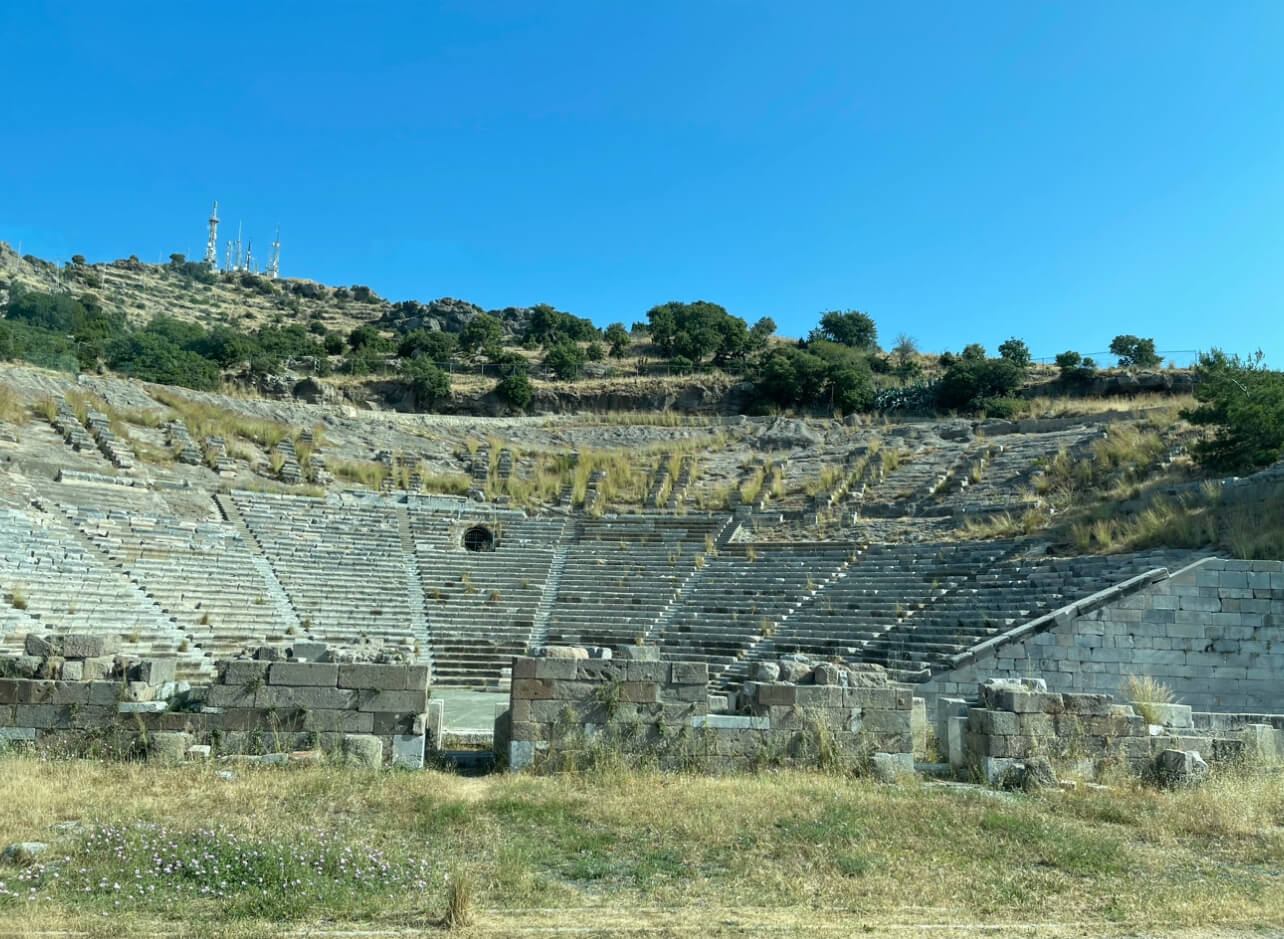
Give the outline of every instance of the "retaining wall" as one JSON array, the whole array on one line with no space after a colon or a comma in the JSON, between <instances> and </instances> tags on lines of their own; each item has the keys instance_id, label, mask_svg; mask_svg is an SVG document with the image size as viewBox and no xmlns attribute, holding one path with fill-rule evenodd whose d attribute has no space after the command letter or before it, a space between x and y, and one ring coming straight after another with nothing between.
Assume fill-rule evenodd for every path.
<instances>
[{"instance_id":1,"label":"retaining wall","mask_svg":"<svg viewBox=\"0 0 1284 939\"><path fill-rule=\"evenodd\" d=\"M665 767L687 766L715 771L781 762L810 762L843 755L913 768L912 688L887 681L880 668L855 672L829 663L805 664L793 656L788 672L795 681L750 681L736 695L709 695L706 663L658 661L656 648L625 647L613 658L561 657L586 654L583 650L552 649L547 657L514 659L509 709L496 723L496 747L507 756L509 769L515 772L550 757L566 763L596 744L608 744L646 755Z\"/></svg>"},{"instance_id":2,"label":"retaining wall","mask_svg":"<svg viewBox=\"0 0 1284 939\"><path fill-rule=\"evenodd\" d=\"M429 678L427 666L354 662L303 661L298 659L247 658L218 662L218 682L205 687L174 681L174 658L135 659L105 655L102 638L91 636L31 636L26 640L26 656L4 660L0 684L0 740L39 743L61 738L74 750L77 738L110 732L130 751L144 755L159 746L169 758L184 759L189 747L210 747L215 755L340 751L360 755L361 762L423 767ZM319 659L327 656L323 646L311 651Z\"/></svg>"},{"instance_id":3,"label":"retaining wall","mask_svg":"<svg viewBox=\"0 0 1284 939\"><path fill-rule=\"evenodd\" d=\"M1169 576L1161 568L1023 625L954 657L954 669L938 674L915 691L926 699L970 693L982 680L1038 675L1051 685L1076 692L1116 694L1127 675L1149 676L1169 686L1181 702L1201 711L1262 714L1284 712L1284 565L1277 561L1237 561L1212 558L1200 561Z\"/></svg>"}]
</instances>

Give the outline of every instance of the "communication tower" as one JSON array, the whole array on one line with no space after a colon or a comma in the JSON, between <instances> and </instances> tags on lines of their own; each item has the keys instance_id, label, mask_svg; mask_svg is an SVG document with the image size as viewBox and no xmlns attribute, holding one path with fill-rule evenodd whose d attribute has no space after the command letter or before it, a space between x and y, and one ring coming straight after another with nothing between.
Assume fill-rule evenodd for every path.
<instances>
[{"instance_id":1,"label":"communication tower","mask_svg":"<svg viewBox=\"0 0 1284 939\"><path fill-rule=\"evenodd\" d=\"M204 263L215 271L218 267L217 250L217 233L219 221L217 213L218 204L215 200L211 215L208 221L209 231L207 246L204 259Z\"/></svg>"},{"instance_id":2,"label":"communication tower","mask_svg":"<svg viewBox=\"0 0 1284 939\"><path fill-rule=\"evenodd\" d=\"M253 266L252 245L252 237L247 244L246 251L244 258L243 269L248 272L256 273Z\"/></svg>"},{"instance_id":3,"label":"communication tower","mask_svg":"<svg viewBox=\"0 0 1284 939\"><path fill-rule=\"evenodd\" d=\"M278 224L276 231L276 237L271 246L267 269L267 275L269 279L277 279L279 275L280 247L280 228Z\"/></svg>"}]
</instances>

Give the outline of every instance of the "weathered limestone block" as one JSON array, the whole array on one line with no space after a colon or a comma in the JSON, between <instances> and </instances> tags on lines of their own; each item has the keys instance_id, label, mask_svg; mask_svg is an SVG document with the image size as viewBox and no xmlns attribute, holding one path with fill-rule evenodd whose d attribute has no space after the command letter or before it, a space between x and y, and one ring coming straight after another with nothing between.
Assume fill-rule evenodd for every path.
<instances>
[{"instance_id":1,"label":"weathered limestone block","mask_svg":"<svg viewBox=\"0 0 1284 939\"><path fill-rule=\"evenodd\" d=\"M211 685L206 691L206 704L211 707L228 708L236 708L253 707L256 693L258 689L252 685L234 684L226 685ZM267 664L255 662L256 665Z\"/></svg>"},{"instance_id":2,"label":"weathered limestone block","mask_svg":"<svg viewBox=\"0 0 1284 939\"><path fill-rule=\"evenodd\" d=\"M383 736L390 736L400 734L407 734L411 732L418 712L408 711L400 711L396 712L373 712L373 733Z\"/></svg>"},{"instance_id":3,"label":"weathered limestone block","mask_svg":"<svg viewBox=\"0 0 1284 939\"><path fill-rule=\"evenodd\" d=\"M335 663L293 662L277 662L271 664L269 671L269 681L270 685L291 686L311 686L337 688L339 666Z\"/></svg>"},{"instance_id":4,"label":"weathered limestone block","mask_svg":"<svg viewBox=\"0 0 1284 939\"><path fill-rule=\"evenodd\" d=\"M193 741L189 734L180 732L158 732L150 735L148 739L147 761L168 764L177 764L184 760Z\"/></svg>"},{"instance_id":5,"label":"weathered limestone block","mask_svg":"<svg viewBox=\"0 0 1284 939\"><path fill-rule=\"evenodd\" d=\"M1192 785L1201 782L1208 776L1209 767L1198 752L1176 749L1165 749L1157 755L1155 767L1157 776L1167 785Z\"/></svg>"},{"instance_id":6,"label":"weathered limestone block","mask_svg":"<svg viewBox=\"0 0 1284 939\"><path fill-rule=\"evenodd\" d=\"M342 746L342 752L347 762L353 765L364 768L377 769L382 766L383 754L383 748L382 741L376 736L361 734L347 734L343 737Z\"/></svg>"},{"instance_id":7,"label":"weathered limestone block","mask_svg":"<svg viewBox=\"0 0 1284 939\"><path fill-rule=\"evenodd\" d=\"M254 697L254 707L262 709L285 709L294 708L307 710L320 709L336 710L353 708L357 700L358 692L350 689L340 689L336 687L312 686L269 685L256 690Z\"/></svg>"},{"instance_id":8,"label":"weathered limestone block","mask_svg":"<svg viewBox=\"0 0 1284 939\"><path fill-rule=\"evenodd\" d=\"M306 711L303 716L302 726L305 731L330 732L338 732L354 734L368 734L373 732L374 720L374 713L349 710L318 709Z\"/></svg>"},{"instance_id":9,"label":"weathered limestone block","mask_svg":"<svg viewBox=\"0 0 1284 939\"><path fill-rule=\"evenodd\" d=\"M270 663L256 660L229 660L221 664L220 675L220 683L231 686L256 686L267 683L267 676Z\"/></svg>"},{"instance_id":10,"label":"weathered limestone block","mask_svg":"<svg viewBox=\"0 0 1284 939\"><path fill-rule=\"evenodd\" d=\"M174 658L151 658L129 663L126 673L129 682L141 682L155 686L175 679L176 662Z\"/></svg>"},{"instance_id":11,"label":"weathered limestone block","mask_svg":"<svg viewBox=\"0 0 1284 939\"><path fill-rule=\"evenodd\" d=\"M534 659L534 673L532 677L543 680L575 680L579 675L579 667L581 661L587 662L588 660L580 660L559 658Z\"/></svg>"},{"instance_id":12,"label":"weathered limestone block","mask_svg":"<svg viewBox=\"0 0 1284 939\"><path fill-rule=\"evenodd\" d=\"M889 753L883 752L877 752L872 755L870 767L874 778L881 782L894 784L905 778L912 776L914 772L913 754L908 752Z\"/></svg>"},{"instance_id":13,"label":"weathered limestone block","mask_svg":"<svg viewBox=\"0 0 1284 939\"><path fill-rule=\"evenodd\" d=\"M34 633L28 633L24 640L24 650L26 655L39 658L44 658L52 656L60 656L62 652L61 637L52 635L45 636Z\"/></svg>"},{"instance_id":14,"label":"weathered limestone block","mask_svg":"<svg viewBox=\"0 0 1284 939\"><path fill-rule=\"evenodd\" d=\"M808 662L785 658L780 661L780 677L782 681L795 684L802 681L808 677L812 671L812 667Z\"/></svg>"},{"instance_id":15,"label":"weathered limestone block","mask_svg":"<svg viewBox=\"0 0 1284 939\"><path fill-rule=\"evenodd\" d=\"M425 760L425 739L423 735L404 734L393 736L391 764L395 767L411 769L423 769Z\"/></svg>"},{"instance_id":16,"label":"weathered limestone block","mask_svg":"<svg viewBox=\"0 0 1284 939\"><path fill-rule=\"evenodd\" d=\"M363 691L354 693L357 699L357 708L362 711L383 712L405 712L422 713L427 707L427 697L424 692L414 691Z\"/></svg>"},{"instance_id":17,"label":"weathered limestone block","mask_svg":"<svg viewBox=\"0 0 1284 939\"><path fill-rule=\"evenodd\" d=\"M627 661L626 666L626 680L636 682L650 682L663 683L669 681L670 665L659 661Z\"/></svg>"},{"instance_id":18,"label":"weathered limestone block","mask_svg":"<svg viewBox=\"0 0 1284 939\"><path fill-rule=\"evenodd\" d=\"M841 669L833 663L820 663L813 668L812 676L813 680L816 685L838 685L840 680Z\"/></svg>"},{"instance_id":19,"label":"weathered limestone block","mask_svg":"<svg viewBox=\"0 0 1284 939\"><path fill-rule=\"evenodd\" d=\"M549 659L566 659L585 660L589 658L588 650L582 647L558 646L550 646L544 648L541 652L541 657Z\"/></svg>"},{"instance_id":20,"label":"weathered limestone block","mask_svg":"<svg viewBox=\"0 0 1284 939\"><path fill-rule=\"evenodd\" d=\"M107 645L105 637L95 635L79 634L68 634L61 637L62 647L61 655L66 659L82 659L102 657L107 654Z\"/></svg>"},{"instance_id":21,"label":"weathered limestone block","mask_svg":"<svg viewBox=\"0 0 1284 939\"><path fill-rule=\"evenodd\" d=\"M659 646L635 645L618 646L614 652L613 658L635 662L661 662Z\"/></svg>"},{"instance_id":22,"label":"weathered limestone block","mask_svg":"<svg viewBox=\"0 0 1284 939\"><path fill-rule=\"evenodd\" d=\"M780 676L780 667L777 663L773 662L762 661L757 663L754 670L753 679L759 682L769 683L778 681Z\"/></svg>"}]
</instances>

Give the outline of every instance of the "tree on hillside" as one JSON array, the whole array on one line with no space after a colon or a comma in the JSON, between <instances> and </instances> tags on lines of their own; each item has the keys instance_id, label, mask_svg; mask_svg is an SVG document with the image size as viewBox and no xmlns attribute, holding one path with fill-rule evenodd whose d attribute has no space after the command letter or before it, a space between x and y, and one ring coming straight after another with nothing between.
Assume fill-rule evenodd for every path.
<instances>
[{"instance_id":1,"label":"tree on hillside","mask_svg":"<svg viewBox=\"0 0 1284 939\"><path fill-rule=\"evenodd\" d=\"M479 350L487 350L500 345L503 334L503 326L499 320L487 314L478 314L468 321L460 332L458 338L458 348L463 356L472 356Z\"/></svg>"},{"instance_id":2,"label":"tree on hillside","mask_svg":"<svg viewBox=\"0 0 1284 939\"><path fill-rule=\"evenodd\" d=\"M1195 369L1196 379L1194 395L1200 405L1181 413L1191 423L1214 427L1214 437L1195 443L1192 452L1197 462L1207 470L1230 473L1251 472L1284 458L1284 373L1264 369L1262 351L1245 360L1214 348L1210 353L1201 354Z\"/></svg>"},{"instance_id":3,"label":"tree on hillside","mask_svg":"<svg viewBox=\"0 0 1284 939\"><path fill-rule=\"evenodd\" d=\"M568 340L552 347L544 357L543 364L550 369L558 380L565 381L574 381L581 376L587 357L586 352L575 343Z\"/></svg>"},{"instance_id":4,"label":"tree on hillside","mask_svg":"<svg viewBox=\"0 0 1284 939\"><path fill-rule=\"evenodd\" d=\"M1022 370L1026 370L1033 364L1033 359L1027 344L1014 336L999 345L998 350L1000 358L1010 362Z\"/></svg>"},{"instance_id":5,"label":"tree on hillside","mask_svg":"<svg viewBox=\"0 0 1284 939\"><path fill-rule=\"evenodd\" d=\"M547 349L564 341L588 341L599 337L599 330L590 320L557 310L549 304L539 304L532 308L528 325L522 336L522 343L537 343Z\"/></svg>"},{"instance_id":6,"label":"tree on hillside","mask_svg":"<svg viewBox=\"0 0 1284 939\"><path fill-rule=\"evenodd\" d=\"M871 351L877 347L877 328L871 317L858 311L830 311L822 314L818 328L812 330L807 341L822 339L853 348Z\"/></svg>"},{"instance_id":7,"label":"tree on hillside","mask_svg":"<svg viewBox=\"0 0 1284 939\"><path fill-rule=\"evenodd\" d=\"M1085 381L1093 376L1096 372L1096 364L1092 358L1083 358L1079 352L1071 350L1058 354L1055 358L1055 363L1060 371L1060 381L1068 383Z\"/></svg>"},{"instance_id":8,"label":"tree on hillside","mask_svg":"<svg viewBox=\"0 0 1284 939\"><path fill-rule=\"evenodd\" d=\"M1116 335L1110 344L1109 351L1119 357L1118 361L1119 367L1129 367L1150 368L1158 365L1161 361L1155 350L1155 343L1153 338L1142 338L1128 334Z\"/></svg>"},{"instance_id":9,"label":"tree on hillside","mask_svg":"<svg viewBox=\"0 0 1284 939\"><path fill-rule=\"evenodd\" d=\"M826 407L830 405L846 413L868 410L873 400L874 392L873 376L866 357L850 347L823 340L813 340L804 348L793 346L780 346L767 353L759 364L758 389L765 400L781 406Z\"/></svg>"},{"instance_id":10,"label":"tree on hillside","mask_svg":"<svg viewBox=\"0 0 1284 939\"><path fill-rule=\"evenodd\" d=\"M450 396L450 376L426 357L412 358L406 362L403 373L415 398L416 408L426 409L439 400Z\"/></svg>"},{"instance_id":11,"label":"tree on hillside","mask_svg":"<svg viewBox=\"0 0 1284 939\"><path fill-rule=\"evenodd\" d=\"M990 359L968 356L965 348L965 355L957 360L948 368L937 387L937 399L940 407L951 410L978 410L984 408L987 399L1010 397L1020 387L1024 378L1024 371L1006 359Z\"/></svg>"},{"instance_id":12,"label":"tree on hillside","mask_svg":"<svg viewBox=\"0 0 1284 939\"><path fill-rule=\"evenodd\" d=\"M742 318L731 316L722 306L704 301L689 303L673 301L652 308L647 314L651 339L659 346L663 354L670 357L682 357L697 365L707 356L712 356L714 364L722 366L734 359L743 359L749 351L749 337L747 324Z\"/></svg>"},{"instance_id":13,"label":"tree on hillside","mask_svg":"<svg viewBox=\"0 0 1284 939\"><path fill-rule=\"evenodd\" d=\"M432 331L421 328L406 334L398 345L397 355L402 358L424 358L435 363L444 363L450 359L457 345L457 340L453 334L441 331Z\"/></svg>"},{"instance_id":14,"label":"tree on hillside","mask_svg":"<svg viewBox=\"0 0 1284 939\"><path fill-rule=\"evenodd\" d=\"M776 333L777 325L771 317L764 316L755 322L749 331L748 342L749 352L759 352L766 349L770 338Z\"/></svg>"},{"instance_id":15,"label":"tree on hillside","mask_svg":"<svg viewBox=\"0 0 1284 939\"><path fill-rule=\"evenodd\" d=\"M985 361L987 357L987 351L984 346L978 343L971 343L964 347L961 354L962 359L976 362Z\"/></svg>"},{"instance_id":16,"label":"tree on hillside","mask_svg":"<svg viewBox=\"0 0 1284 939\"><path fill-rule=\"evenodd\" d=\"M605 330L604 337L609 346L609 354L616 358L622 358L631 342L631 337L628 331L620 321L609 325Z\"/></svg>"}]
</instances>

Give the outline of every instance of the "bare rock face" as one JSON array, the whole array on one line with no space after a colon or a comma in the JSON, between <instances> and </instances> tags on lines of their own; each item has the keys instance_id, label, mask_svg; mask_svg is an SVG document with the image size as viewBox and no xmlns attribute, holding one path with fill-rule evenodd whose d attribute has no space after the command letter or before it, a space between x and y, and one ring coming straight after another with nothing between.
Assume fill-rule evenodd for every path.
<instances>
[{"instance_id":1,"label":"bare rock face","mask_svg":"<svg viewBox=\"0 0 1284 939\"><path fill-rule=\"evenodd\" d=\"M802 420L781 418L774 421L758 435L758 446L764 450L785 450L813 448L823 441L821 434L811 428Z\"/></svg>"}]
</instances>

